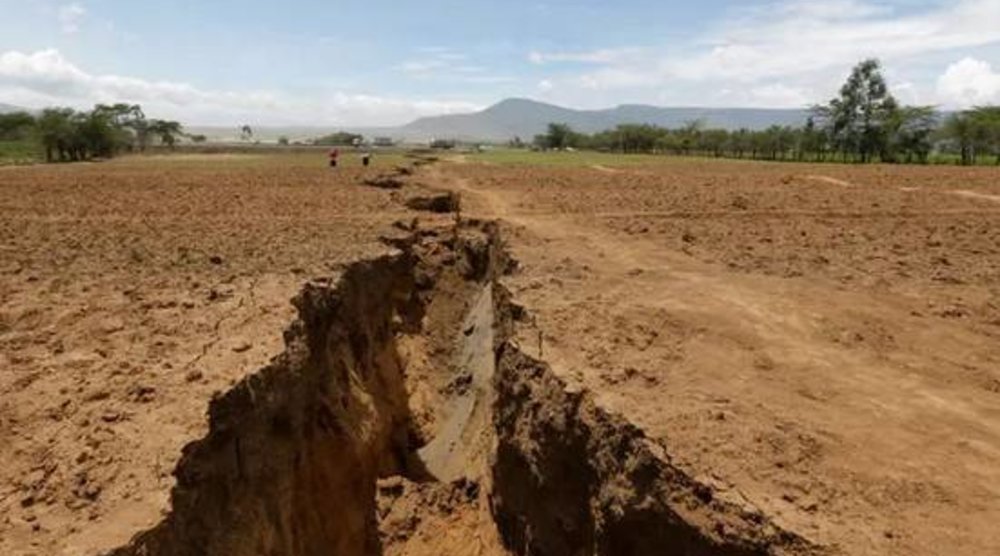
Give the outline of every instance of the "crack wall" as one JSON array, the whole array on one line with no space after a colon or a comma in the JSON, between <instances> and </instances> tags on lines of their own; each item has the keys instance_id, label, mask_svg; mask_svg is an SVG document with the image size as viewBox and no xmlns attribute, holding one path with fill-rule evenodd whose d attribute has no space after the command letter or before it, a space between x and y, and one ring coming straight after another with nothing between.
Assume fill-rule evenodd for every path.
<instances>
[{"instance_id":1,"label":"crack wall","mask_svg":"<svg viewBox=\"0 0 1000 556\"><path fill-rule=\"evenodd\" d=\"M628 555L649 554L705 555L816 554L822 550L778 526L748 504L727 501L671 463L669 453L628 422L601 409L586 392L572 392L548 365L523 353L511 339L525 313L502 284L502 275L514 268L504 251L496 223L456 221L436 228L408 227L406 236L395 239L396 253L349 265L334 283L307 283L294 300L299 316L285 332L286 350L265 367L210 403L208 436L186 446L176 472L170 512L158 526L140 534L110 556L282 556L406 554Z\"/></svg>"},{"instance_id":2,"label":"crack wall","mask_svg":"<svg viewBox=\"0 0 1000 556\"><path fill-rule=\"evenodd\" d=\"M752 505L720 500L710 486L700 483L672 463L666 451L625 420L600 409L586 392L574 392L543 362L526 355L511 341L500 346L495 386L497 398L494 424L497 444L493 465L493 489L491 503L496 523L505 542L517 555L633 555L738 556L764 554L818 554L823 551L801 538L778 527Z\"/></svg>"}]
</instances>

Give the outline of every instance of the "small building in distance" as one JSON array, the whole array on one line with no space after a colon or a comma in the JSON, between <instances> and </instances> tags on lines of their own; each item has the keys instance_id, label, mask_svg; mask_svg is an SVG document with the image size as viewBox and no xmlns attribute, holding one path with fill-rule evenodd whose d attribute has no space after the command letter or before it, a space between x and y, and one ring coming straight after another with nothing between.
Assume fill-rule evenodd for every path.
<instances>
[{"instance_id":1,"label":"small building in distance","mask_svg":"<svg viewBox=\"0 0 1000 556\"><path fill-rule=\"evenodd\" d=\"M375 137L373 140L373 145L376 147L391 147L395 144L394 140L390 137Z\"/></svg>"},{"instance_id":2,"label":"small building in distance","mask_svg":"<svg viewBox=\"0 0 1000 556\"><path fill-rule=\"evenodd\" d=\"M453 140L445 139L433 139L429 144L430 148L434 149L449 150L453 149L457 146L457 142Z\"/></svg>"}]
</instances>

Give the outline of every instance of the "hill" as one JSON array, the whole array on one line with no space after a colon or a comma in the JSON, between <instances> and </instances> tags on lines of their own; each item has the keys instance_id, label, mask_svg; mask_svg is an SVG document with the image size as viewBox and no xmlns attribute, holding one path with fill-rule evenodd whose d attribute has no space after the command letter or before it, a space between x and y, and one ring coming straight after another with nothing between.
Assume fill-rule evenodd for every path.
<instances>
[{"instance_id":1,"label":"hill","mask_svg":"<svg viewBox=\"0 0 1000 556\"><path fill-rule=\"evenodd\" d=\"M553 122L566 123L578 131L589 133L605 130L624 123L642 123L670 127L678 127L695 120L702 120L707 127L731 129L762 129L772 125L801 125L806 121L807 111L802 109L712 108L672 108L643 105L624 105L604 110L576 110L531 100L530 99L508 99L476 113L424 117L394 130L392 135L412 140L424 140L432 138L450 138L472 140L506 141L516 136L526 140L544 131L547 124Z\"/></svg>"},{"instance_id":2,"label":"hill","mask_svg":"<svg viewBox=\"0 0 1000 556\"><path fill-rule=\"evenodd\" d=\"M0 103L0 114L12 113L15 112L28 111L27 109L12 105L3 103Z\"/></svg>"}]
</instances>

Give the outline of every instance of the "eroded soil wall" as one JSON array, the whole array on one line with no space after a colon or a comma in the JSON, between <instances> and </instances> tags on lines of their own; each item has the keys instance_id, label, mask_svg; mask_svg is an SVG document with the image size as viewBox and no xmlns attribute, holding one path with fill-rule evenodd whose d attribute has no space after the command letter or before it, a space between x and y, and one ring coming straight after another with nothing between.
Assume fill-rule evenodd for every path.
<instances>
[{"instance_id":1,"label":"eroded soil wall","mask_svg":"<svg viewBox=\"0 0 1000 556\"><path fill-rule=\"evenodd\" d=\"M492 327L491 312L482 306L484 288L490 290L496 252L494 227L475 224L464 230L451 226L438 230L419 230L393 241L399 252L348 266L336 282L309 282L293 300L299 316L285 332L286 350L270 364L209 404L210 434L186 447L176 470L171 512L162 523L111 554L115 556L367 555L384 553L379 527L378 479L392 477L422 483L438 481L418 452L444 429L460 431L450 440L455 454L471 458L470 449L483 446L489 415L476 410L478 431L455 419L455 410L468 402L480 408L489 406L480 383L477 389L464 388L467 379L481 381L456 360L481 358L468 356L469 343L493 336L463 331L471 325ZM423 383L435 385L432 395L414 399L413 392ZM464 489L479 494L479 486L474 482ZM486 468L484 462L473 475L478 479ZM470 322L469 312L480 314Z\"/></svg>"},{"instance_id":2,"label":"eroded soil wall","mask_svg":"<svg viewBox=\"0 0 1000 556\"><path fill-rule=\"evenodd\" d=\"M112 556L283 556L466 553L537 555L628 555L637 554L727 555L816 553L815 547L776 526L749 505L724 499L673 464L665 448L648 440L639 429L599 408L587 392L574 392L544 363L521 352L511 337L525 311L512 302L499 277L507 266L495 225L476 223L412 232L396 242L398 253L350 265L335 283L308 283L294 301L300 316L286 331L286 350L269 365L211 403L209 436L188 446L178 467L171 512L159 526L139 536ZM491 544L482 544L484 526L496 541ZM431 524L441 533L420 531ZM468 534L454 527L467 522Z\"/></svg>"},{"instance_id":3,"label":"eroded soil wall","mask_svg":"<svg viewBox=\"0 0 1000 556\"><path fill-rule=\"evenodd\" d=\"M412 256L400 253L351 266L335 285L309 284L295 299L300 318L286 331L287 350L266 367L211 403L209 436L188 446L176 471L177 484L172 493L172 512L161 525L139 537L127 547L114 552L115 556L150 554L274 555L373 554L379 550L375 524L375 484L378 476L397 472L404 466L408 445L408 411L395 344L395 333L420 321L420 307L413 295Z\"/></svg>"},{"instance_id":4,"label":"eroded soil wall","mask_svg":"<svg viewBox=\"0 0 1000 556\"><path fill-rule=\"evenodd\" d=\"M749 506L719 499L711 487L697 481L672 464L664 448L651 442L638 428L598 408L587 393L570 391L545 363L523 354L512 342L499 347L494 422L497 444L493 468L493 514L506 545L518 554L545 555L694 555L808 554L815 550L806 541L773 525L766 517Z\"/></svg>"}]
</instances>

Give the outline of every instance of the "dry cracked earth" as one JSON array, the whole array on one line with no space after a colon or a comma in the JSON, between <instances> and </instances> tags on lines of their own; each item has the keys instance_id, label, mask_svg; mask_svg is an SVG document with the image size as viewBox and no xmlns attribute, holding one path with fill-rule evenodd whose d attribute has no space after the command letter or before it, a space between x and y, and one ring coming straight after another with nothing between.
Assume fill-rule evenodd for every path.
<instances>
[{"instance_id":1,"label":"dry cracked earth","mask_svg":"<svg viewBox=\"0 0 1000 556\"><path fill-rule=\"evenodd\" d=\"M349 166L332 173L311 155L137 157L102 164L3 169L0 180L0 553L17 555L636 554L994 554L1000 546L1000 295L1000 190L996 169L776 164L670 159L635 165L496 165L463 158L382 158L373 171Z\"/></svg>"}]
</instances>

